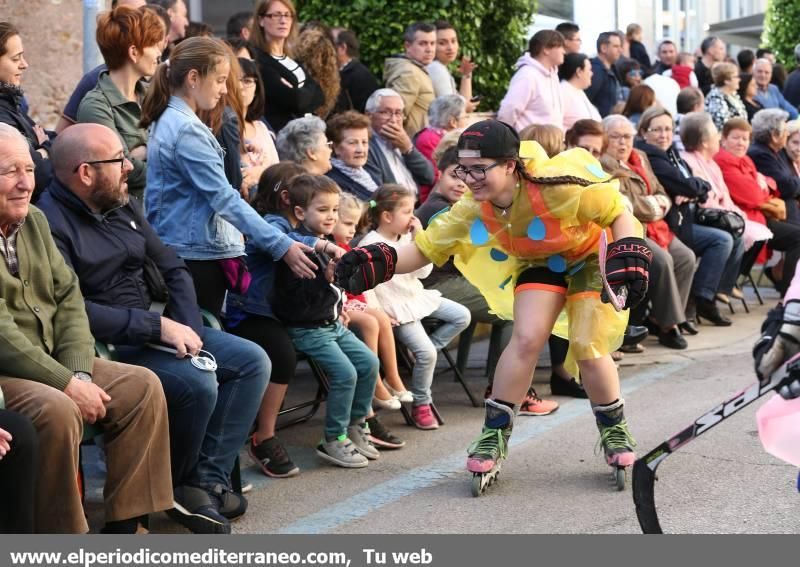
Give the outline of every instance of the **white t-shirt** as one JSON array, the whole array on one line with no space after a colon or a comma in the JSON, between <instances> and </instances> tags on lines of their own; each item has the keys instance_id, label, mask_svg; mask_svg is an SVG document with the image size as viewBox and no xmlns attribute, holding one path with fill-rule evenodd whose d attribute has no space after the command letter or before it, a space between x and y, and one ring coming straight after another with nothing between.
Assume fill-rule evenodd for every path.
<instances>
[{"instance_id":1,"label":"white t-shirt","mask_svg":"<svg viewBox=\"0 0 800 567\"><path fill-rule=\"evenodd\" d=\"M446 66L437 60L433 60L426 68L433 84L435 95L436 97L459 94L453 77L450 73Z\"/></svg>"}]
</instances>

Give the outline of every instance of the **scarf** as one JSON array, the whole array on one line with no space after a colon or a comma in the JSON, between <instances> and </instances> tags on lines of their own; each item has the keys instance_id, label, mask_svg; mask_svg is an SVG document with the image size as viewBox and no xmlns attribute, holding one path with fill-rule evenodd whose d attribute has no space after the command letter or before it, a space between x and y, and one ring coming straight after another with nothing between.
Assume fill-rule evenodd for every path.
<instances>
[{"instance_id":1,"label":"scarf","mask_svg":"<svg viewBox=\"0 0 800 567\"><path fill-rule=\"evenodd\" d=\"M664 249L667 249L674 236L663 218L657 221L647 223L646 228L646 235ZM628 167L642 179L649 195L653 194L648 173L639 154L634 150L632 150L627 162Z\"/></svg>"},{"instance_id":2,"label":"scarf","mask_svg":"<svg viewBox=\"0 0 800 567\"><path fill-rule=\"evenodd\" d=\"M354 181L362 186L370 192L376 191L378 187L374 180L366 171L363 167L359 168L354 168L347 165L341 160L337 158L333 158L330 160L332 166Z\"/></svg>"}]
</instances>

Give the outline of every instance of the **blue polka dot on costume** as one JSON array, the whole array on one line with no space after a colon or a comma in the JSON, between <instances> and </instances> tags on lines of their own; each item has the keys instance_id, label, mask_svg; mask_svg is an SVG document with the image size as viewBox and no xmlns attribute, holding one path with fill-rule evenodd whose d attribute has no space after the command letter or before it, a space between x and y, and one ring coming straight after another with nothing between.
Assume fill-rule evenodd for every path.
<instances>
[{"instance_id":1,"label":"blue polka dot on costume","mask_svg":"<svg viewBox=\"0 0 800 567\"><path fill-rule=\"evenodd\" d=\"M490 256L493 260L498 262L502 262L508 259L508 255L498 249L492 248L490 252Z\"/></svg>"},{"instance_id":2,"label":"blue polka dot on costume","mask_svg":"<svg viewBox=\"0 0 800 567\"><path fill-rule=\"evenodd\" d=\"M562 273L566 270L567 266L567 262L562 256L558 255L553 255L548 258L547 263L548 268L553 272L558 273Z\"/></svg>"},{"instance_id":3,"label":"blue polka dot on costume","mask_svg":"<svg viewBox=\"0 0 800 567\"><path fill-rule=\"evenodd\" d=\"M538 217L534 217L530 223L527 229L527 236L532 240L537 241L544 240L546 236L546 228L544 222Z\"/></svg>"},{"instance_id":4,"label":"blue polka dot on costume","mask_svg":"<svg viewBox=\"0 0 800 567\"><path fill-rule=\"evenodd\" d=\"M581 261L572 267L568 272L569 275L574 275L582 269L583 269L586 263L585 261Z\"/></svg>"},{"instance_id":5,"label":"blue polka dot on costume","mask_svg":"<svg viewBox=\"0 0 800 567\"><path fill-rule=\"evenodd\" d=\"M486 227L480 218L477 218L473 223L470 230L470 238L473 245L480 246L486 244L489 240L489 233Z\"/></svg>"},{"instance_id":6,"label":"blue polka dot on costume","mask_svg":"<svg viewBox=\"0 0 800 567\"><path fill-rule=\"evenodd\" d=\"M594 163L586 165L586 169L589 173L598 178L604 179L608 177L608 174L597 164Z\"/></svg>"}]
</instances>

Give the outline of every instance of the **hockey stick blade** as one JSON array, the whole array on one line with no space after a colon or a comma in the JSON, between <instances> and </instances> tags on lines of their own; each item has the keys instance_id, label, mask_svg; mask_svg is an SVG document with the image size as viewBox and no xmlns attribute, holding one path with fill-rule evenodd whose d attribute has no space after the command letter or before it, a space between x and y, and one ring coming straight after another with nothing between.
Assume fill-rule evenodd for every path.
<instances>
[{"instance_id":1,"label":"hockey stick blade","mask_svg":"<svg viewBox=\"0 0 800 567\"><path fill-rule=\"evenodd\" d=\"M693 423L636 461L633 466L632 483L632 491L637 517L644 534L663 534L657 513L654 494L657 467L671 454L774 389L790 371L800 369L800 353L773 372L769 383L762 385L757 382L742 390L699 418Z\"/></svg>"}]
</instances>

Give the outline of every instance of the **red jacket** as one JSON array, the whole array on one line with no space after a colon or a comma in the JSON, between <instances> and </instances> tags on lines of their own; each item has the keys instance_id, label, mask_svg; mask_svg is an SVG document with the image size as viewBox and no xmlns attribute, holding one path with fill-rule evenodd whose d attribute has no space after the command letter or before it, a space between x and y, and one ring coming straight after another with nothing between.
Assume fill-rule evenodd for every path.
<instances>
[{"instance_id":1,"label":"red jacket","mask_svg":"<svg viewBox=\"0 0 800 567\"><path fill-rule=\"evenodd\" d=\"M773 178L765 177L770 191L763 191L758 182L758 173L755 165L751 158L746 155L740 158L735 156L722 148L714 157L722 172L724 180L727 185L732 199L746 214L748 219L766 225L766 219L759 206L772 198L776 186Z\"/></svg>"},{"instance_id":2,"label":"red jacket","mask_svg":"<svg viewBox=\"0 0 800 567\"><path fill-rule=\"evenodd\" d=\"M672 78L680 85L681 89L691 86L690 76L693 71L692 67L680 65L674 65L671 69L672 74Z\"/></svg>"}]
</instances>

